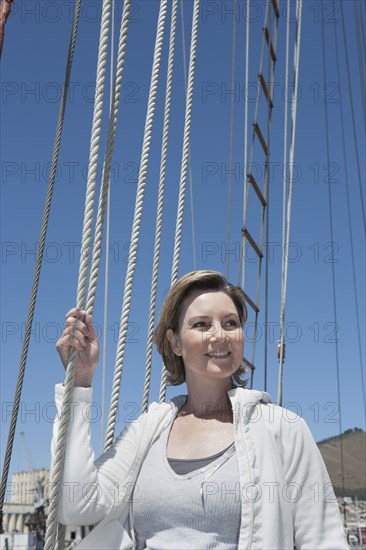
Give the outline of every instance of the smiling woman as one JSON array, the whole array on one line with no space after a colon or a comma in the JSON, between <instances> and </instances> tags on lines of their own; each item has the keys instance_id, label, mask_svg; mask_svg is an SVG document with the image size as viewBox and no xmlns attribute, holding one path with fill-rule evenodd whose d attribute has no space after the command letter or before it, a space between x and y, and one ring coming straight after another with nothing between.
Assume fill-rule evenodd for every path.
<instances>
[{"instance_id":1,"label":"smiling woman","mask_svg":"<svg viewBox=\"0 0 366 550\"><path fill-rule=\"evenodd\" d=\"M79 351L73 394L73 417L70 427L63 483L73 487L72 503L66 491L61 494L58 521L75 525L98 524L79 545L79 549L154 549L165 550L190 548L235 549L284 549L319 548L333 550L347 549L336 498L329 498L330 481L319 451L304 421L292 412L272 404L268 393L243 388L243 325L246 319L246 310L242 291L229 283L219 272L197 271L186 275L172 286L162 309L155 335L158 349L163 357L172 384L187 383L188 393L163 404L151 403L149 410L128 426L111 447L96 461L91 447L89 422L83 412L92 399L91 383L96 366L99 346L91 317L78 309L70 310L57 348L65 367L71 347ZM61 404L64 388L60 384L56 389L56 401ZM314 486L324 493L322 498L314 498ZM58 422L54 426L54 442L57 438Z\"/></svg>"},{"instance_id":2,"label":"smiling woman","mask_svg":"<svg viewBox=\"0 0 366 550\"><path fill-rule=\"evenodd\" d=\"M216 351L216 356L223 351L230 353L231 359L235 361L233 379L236 385L246 385L242 378L245 370L242 366L243 350L243 338L242 329L247 317L247 313L242 290L227 282L223 275L217 272L203 270L189 273L181 278L172 288L163 306L155 335L155 339L158 351L162 355L168 374L168 381L173 385L182 383L190 378L185 369L190 367L189 361L186 361L180 346L188 337L191 346L195 342L200 343L207 348L202 350L203 354L212 354ZM206 346L212 341L211 349ZM234 346L231 350L231 344L240 344ZM221 340L228 341L224 345Z\"/></svg>"}]
</instances>

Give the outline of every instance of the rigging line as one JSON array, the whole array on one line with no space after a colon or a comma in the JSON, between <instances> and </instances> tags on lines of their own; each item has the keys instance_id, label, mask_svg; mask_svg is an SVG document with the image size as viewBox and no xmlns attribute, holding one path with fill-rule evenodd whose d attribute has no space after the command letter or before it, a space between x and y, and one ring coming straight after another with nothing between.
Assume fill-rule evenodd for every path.
<instances>
[{"instance_id":1,"label":"rigging line","mask_svg":"<svg viewBox=\"0 0 366 550\"><path fill-rule=\"evenodd\" d=\"M4 464L0 489L0 531L2 531L2 522L3 506L10 463L20 402L30 338L38 289L43 256L53 191L60 147L67 100L70 78L74 55L80 12L80 4L81 0L76 0L65 74L54 145L48 186L44 209L38 249L30 299L24 339L21 356L18 377L6 450L4 460Z\"/></svg>"},{"instance_id":2,"label":"rigging line","mask_svg":"<svg viewBox=\"0 0 366 550\"><path fill-rule=\"evenodd\" d=\"M244 178L243 211L243 226L245 226L246 220L246 206L248 199L248 179L247 175L249 171L247 165L248 141L248 97L249 75L249 42L250 24L249 26L250 18L250 0L247 0L246 9L246 50L245 73L245 103L244 126ZM244 262L245 246L245 242L244 240L241 250L241 255L239 269L238 286L240 283L240 269L243 264L241 285L244 290L245 278L245 267Z\"/></svg>"},{"instance_id":3,"label":"rigging line","mask_svg":"<svg viewBox=\"0 0 366 550\"><path fill-rule=\"evenodd\" d=\"M289 161L289 185L287 207L286 235L285 240L286 245L285 256L285 267L283 281L284 281L283 292L283 297L281 307L281 323L282 331L280 341L279 373L278 396L278 403L282 406L282 383L283 371L284 349L284 335L283 331L284 325L287 289L288 267L288 245L290 241L291 211L293 184L293 173L295 146L296 127L297 115L297 105L298 101L294 100L297 96L299 73L300 50L301 42L302 14L302 0L297 0L296 5L296 37L294 51L294 77L292 103L291 109L292 115L292 122Z\"/></svg>"},{"instance_id":4,"label":"rigging line","mask_svg":"<svg viewBox=\"0 0 366 550\"><path fill-rule=\"evenodd\" d=\"M94 200L96 180L103 106L104 88L107 60L110 22L111 0L103 0L102 16L101 20L97 67L96 87L90 146L87 186L84 213L78 284L77 289L77 309L85 308L87 281L94 211ZM64 384L65 388L55 451L55 459L53 467L52 485L48 515L45 542L45 550L54 550L57 536L57 548L63 548L64 529L60 528L57 534L57 515L60 486L62 479L71 409L71 401L78 354L73 347L69 355L66 376ZM88 311L92 313L92 308Z\"/></svg>"},{"instance_id":5,"label":"rigging line","mask_svg":"<svg viewBox=\"0 0 366 550\"><path fill-rule=\"evenodd\" d=\"M200 7L200 0L194 0L194 4L192 18L191 41L187 92L183 142L179 191L177 210L177 217L171 278L171 285L178 279L178 273L182 233L185 192L189 152L192 112L196 58ZM163 365L159 396L159 402L164 403L166 395L167 372Z\"/></svg>"},{"instance_id":6,"label":"rigging line","mask_svg":"<svg viewBox=\"0 0 366 550\"><path fill-rule=\"evenodd\" d=\"M348 161L345 141L344 118L342 96L341 76L340 72L339 61L338 36L334 22L333 31L334 29L334 36L336 56L337 73L339 85L340 103L339 101L340 110L342 145L345 170L346 193L347 201L348 226L349 230L350 246L352 269L354 300L356 316L358 347L360 365L361 385L363 397L365 420L365 427L366 425L366 406L365 383L365 379L363 369L363 365L362 348L360 330L360 322L357 296L356 273L355 265L354 242L353 238L351 210L349 186L348 169Z\"/></svg>"},{"instance_id":7,"label":"rigging line","mask_svg":"<svg viewBox=\"0 0 366 550\"><path fill-rule=\"evenodd\" d=\"M363 112L365 129L366 129L366 105L365 82L365 73L364 65L365 59L362 51L360 31L360 17L358 1L354 0L353 2L354 12L354 19L356 31L357 52L358 56L358 62L360 79L361 91L361 100Z\"/></svg>"},{"instance_id":8,"label":"rigging line","mask_svg":"<svg viewBox=\"0 0 366 550\"><path fill-rule=\"evenodd\" d=\"M268 171L270 155L270 141L271 119L271 101L268 101L267 108L267 142L268 150L265 161L265 179L264 192L266 199L266 208L262 210L262 220L260 234L260 248L263 249L263 243L264 223L266 231L266 241L269 242L269 180L269 173ZM265 377L267 376L268 364L268 305L269 283L269 264L268 260L269 256L267 252L265 260L265 312L264 325L265 329L264 344L264 367ZM269 85L269 99L272 100L271 87L274 77L271 69L272 65L270 47L268 47L268 55L267 59L268 69L267 77ZM254 337L252 347L252 364L255 365L255 356L256 348L255 343L257 336L257 332L258 314L256 314L254 332ZM256 303L259 304L260 281L262 266L262 262L260 258L258 266L258 270L256 294ZM252 369L251 374L251 389L253 386L254 372Z\"/></svg>"},{"instance_id":9,"label":"rigging line","mask_svg":"<svg viewBox=\"0 0 366 550\"><path fill-rule=\"evenodd\" d=\"M110 253L109 249L110 239L110 178L109 180L108 190L106 204L106 216L105 261L104 301L103 318L103 341L102 364L102 387L101 391L102 395L101 404L101 431L100 450L102 454L104 446L104 433L106 390L106 361L107 339L108 307L109 285L109 259ZM114 50L115 36L115 0L113 0L111 8L111 37L110 60L110 95L109 116L112 117L113 99Z\"/></svg>"},{"instance_id":10,"label":"rigging line","mask_svg":"<svg viewBox=\"0 0 366 550\"><path fill-rule=\"evenodd\" d=\"M288 190L287 192L287 141L288 119L288 101L285 102L284 125L284 146L283 169L283 187L282 222L282 251L284 252L287 249L285 240L286 232L286 207ZM290 9L291 7L290 0L287 0L287 14L286 37L286 60L285 83L285 90L288 91L289 73L289 46L290 24ZM284 331L284 318L282 315L282 305L284 302L284 284L285 262L285 258L284 253L282 253L282 282L280 320L280 346L284 346L284 339L283 335ZM283 361L283 355L280 359L280 369Z\"/></svg>"},{"instance_id":11,"label":"rigging line","mask_svg":"<svg viewBox=\"0 0 366 550\"><path fill-rule=\"evenodd\" d=\"M87 308L93 308L96 290L101 254L100 256L104 218L105 204L109 196L110 176L114 147L119 108L121 95L121 91L126 51L127 38L128 32L129 18L131 7L131 0L125 0L123 10L121 22L114 83L111 75L112 84L111 88L112 92L112 106L110 114L108 132L106 152L105 157L102 174L102 184L100 192L95 233L95 245L93 251L93 256L89 283L87 303Z\"/></svg>"},{"instance_id":12,"label":"rigging line","mask_svg":"<svg viewBox=\"0 0 366 550\"><path fill-rule=\"evenodd\" d=\"M161 0L160 4L155 43L147 111L146 115L139 173L130 243L128 264L126 273L122 307L120 321L120 327L117 348L110 409L108 419L105 447L106 451L113 442L118 408L121 381L129 318L134 277L137 260L137 252L139 240L143 206L147 175L153 124L159 79L159 75L167 9L167 0Z\"/></svg>"},{"instance_id":13,"label":"rigging line","mask_svg":"<svg viewBox=\"0 0 366 550\"><path fill-rule=\"evenodd\" d=\"M266 202L266 207L265 211L266 219L266 238L267 248L265 262L265 301L264 324L264 387L267 388L268 368L268 314L269 292L269 256L268 252L269 240L269 207L270 203L269 194L270 191L268 178L269 178L267 158L266 161L266 170L265 174L266 182L265 188ZM270 51L268 51L268 77L269 87L268 116L267 114L268 124L267 130L268 136L268 151L270 151L271 116L271 112L274 98L274 63L271 63ZM275 43L274 47L277 51L277 30L278 28L275 22ZM258 265L258 271L260 276L261 265ZM261 236L261 243L263 243L263 239ZM254 373L252 373L252 381L253 377ZM255 350L254 348L253 361Z\"/></svg>"},{"instance_id":14,"label":"rigging line","mask_svg":"<svg viewBox=\"0 0 366 550\"><path fill-rule=\"evenodd\" d=\"M121 90L125 60L131 0L125 0L123 10L120 33L115 78L112 100L112 114L110 115L109 122L106 151L102 173L102 184L100 190L94 240L93 254L86 306L87 311L92 310L94 306L101 255L105 208L110 181L110 176L115 140L121 94Z\"/></svg>"},{"instance_id":15,"label":"rigging line","mask_svg":"<svg viewBox=\"0 0 366 550\"><path fill-rule=\"evenodd\" d=\"M189 145L191 125L194 82L196 55L198 34L199 12L200 0L194 0L192 27L191 44L188 78L187 97L187 102L185 120L182 156L179 194L178 203L178 212L175 239L172 273L172 285L178 278L178 271L183 220L183 210L185 194L185 185L187 173L189 150Z\"/></svg>"},{"instance_id":16,"label":"rigging line","mask_svg":"<svg viewBox=\"0 0 366 550\"><path fill-rule=\"evenodd\" d=\"M98 57L96 86L93 117L88 168L88 177L84 216L84 222L82 236L82 242L80 268L78 281L77 302L79 308L83 308L88 305L91 313L94 304L87 304L87 286L86 282L88 277L89 261L94 211L94 200L98 167L99 148L103 109L103 102L105 86L105 79L107 63L111 4L111 0L104 0L101 27L101 32L100 45Z\"/></svg>"},{"instance_id":17,"label":"rigging line","mask_svg":"<svg viewBox=\"0 0 366 550\"><path fill-rule=\"evenodd\" d=\"M102 395L101 406L101 435L100 448L102 453L104 448L105 430L104 426L105 422L106 385L106 365L107 343L108 308L109 284L109 268L110 224L110 187L107 194L106 209L106 234L105 249L106 253L105 262L105 271L104 294L103 323L103 341L102 364L102 387L101 391Z\"/></svg>"},{"instance_id":18,"label":"rigging line","mask_svg":"<svg viewBox=\"0 0 366 550\"><path fill-rule=\"evenodd\" d=\"M192 245L193 265L195 271L197 266L196 257L195 234L194 212L193 193L192 175L191 156L189 150L189 175L190 197L191 219ZM183 57L184 76L185 86L185 95L187 92L187 76L186 57L185 34L184 13L183 4L183 0L181 0L180 6L181 16L182 39Z\"/></svg>"},{"instance_id":19,"label":"rigging line","mask_svg":"<svg viewBox=\"0 0 366 550\"><path fill-rule=\"evenodd\" d=\"M356 132L356 128L355 119L353 97L351 83L350 70L349 65L348 50L346 38L345 24L344 19L343 4L342 0L340 2L342 27L343 41L346 60L347 76L348 85L351 108L353 133L354 143L356 155L356 162L357 166L358 178L359 190L362 213L363 218L364 230L366 233L366 225L365 214L364 201L362 189L361 177L359 155Z\"/></svg>"},{"instance_id":20,"label":"rigging line","mask_svg":"<svg viewBox=\"0 0 366 550\"><path fill-rule=\"evenodd\" d=\"M327 101L324 102L325 108L324 112L325 116L325 129L326 145L328 180L328 196L329 212L330 234L331 242L334 242L333 237L333 223L332 200L332 195L329 170L330 162L329 128L328 117L328 106ZM342 491L344 495L344 470L343 449L341 399L340 390L340 376L339 361L338 338L336 338L335 341L336 365L337 389L339 416L340 444L341 462ZM338 332L336 293L335 269L334 262L331 262L332 276L332 288L333 310L333 314L336 330ZM324 78L324 85L327 85L327 77L325 51L324 22L322 17L321 31L322 41L323 76Z\"/></svg>"},{"instance_id":21,"label":"rigging line","mask_svg":"<svg viewBox=\"0 0 366 550\"><path fill-rule=\"evenodd\" d=\"M231 231L231 219L232 197L232 175L233 153L233 134L234 118L235 96L234 88L235 86L235 65L236 43L236 20L237 4L236 0L233 0L234 4L233 17L233 28L232 51L232 68L231 91L232 95L231 100L230 131L229 160L229 174L228 197L228 215L227 238L226 279L229 279L230 263L230 259Z\"/></svg>"},{"instance_id":22,"label":"rigging line","mask_svg":"<svg viewBox=\"0 0 366 550\"><path fill-rule=\"evenodd\" d=\"M165 106L164 115L161 157L156 224L152 279L151 288L150 306L148 328L148 338L146 356L145 381L144 385L142 407L142 413L147 411L150 386L152 361L154 327L156 304L156 298L158 279L158 272L160 253L161 237L163 213L167 158L171 103L174 61L175 41L177 22L178 0L173 0L170 33L167 76L166 85Z\"/></svg>"}]
</instances>

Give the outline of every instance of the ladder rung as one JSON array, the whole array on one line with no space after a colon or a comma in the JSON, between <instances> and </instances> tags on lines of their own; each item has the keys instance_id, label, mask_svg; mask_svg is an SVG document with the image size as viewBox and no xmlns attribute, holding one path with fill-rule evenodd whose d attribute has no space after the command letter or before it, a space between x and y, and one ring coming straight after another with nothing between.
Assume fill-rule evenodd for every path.
<instances>
[{"instance_id":1,"label":"ladder rung","mask_svg":"<svg viewBox=\"0 0 366 550\"><path fill-rule=\"evenodd\" d=\"M242 232L248 240L257 254L259 256L257 257L263 258L263 254L261 250L247 229L248 228L243 227L242 230Z\"/></svg>"},{"instance_id":2,"label":"ladder rung","mask_svg":"<svg viewBox=\"0 0 366 550\"><path fill-rule=\"evenodd\" d=\"M247 175L248 179L252 185L254 190L263 206L264 207L266 207L266 201L253 176L251 173L248 173Z\"/></svg>"},{"instance_id":3,"label":"ladder rung","mask_svg":"<svg viewBox=\"0 0 366 550\"><path fill-rule=\"evenodd\" d=\"M267 87L266 83L262 74L260 72L259 74L259 80L268 103L269 103L270 107L273 108L273 104L272 100L269 95L269 91Z\"/></svg>"},{"instance_id":4,"label":"ladder rung","mask_svg":"<svg viewBox=\"0 0 366 550\"><path fill-rule=\"evenodd\" d=\"M249 361L248 361L244 356L242 360L243 362L247 367L253 371L255 370L255 366Z\"/></svg>"},{"instance_id":5,"label":"ladder rung","mask_svg":"<svg viewBox=\"0 0 366 550\"><path fill-rule=\"evenodd\" d=\"M261 131L257 123L255 122L253 123L254 129L261 144L263 149L266 156L268 156L268 147L263 136Z\"/></svg>"},{"instance_id":6,"label":"ladder rung","mask_svg":"<svg viewBox=\"0 0 366 550\"><path fill-rule=\"evenodd\" d=\"M250 306L257 314L259 313L259 309L256 305L249 297L245 292L246 291L243 291L245 300Z\"/></svg>"},{"instance_id":7,"label":"ladder rung","mask_svg":"<svg viewBox=\"0 0 366 550\"><path fill-rule=\"evenodd\" d=\"M263 29L267 43L269 47L271 56L274 63L276 62L276 56L272 43L270 39L269 31L267 27L264 27Z\"/></svg>"},{"instance_id":8,"label":"ladder rung","mask_svg":"<svg viewBox=\"0 0 366 550\"><path fill-rule=\"evenodd\" d=\"M272 0L272 3L275 14L278 19L280 15L280 14L277 2L277 0Z\"/></svg>"}]
</instances>

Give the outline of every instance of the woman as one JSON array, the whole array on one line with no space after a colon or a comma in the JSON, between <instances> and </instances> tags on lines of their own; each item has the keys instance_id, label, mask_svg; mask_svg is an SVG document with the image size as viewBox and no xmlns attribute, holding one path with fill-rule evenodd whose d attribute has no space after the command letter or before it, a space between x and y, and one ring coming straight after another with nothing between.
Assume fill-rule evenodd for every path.
<instances>
[{"instance_id":1,"label":"woman","mask_svg":"<svg viewBox=\"0 0 366 550\"><path fill-rule=\"evenodd\" d=\"M171 384L187 383L188 394L161 405L154 403L136 422L129 425L110 449L95 462L90 443L90 432L85 411L92 398L91 384L98 357L98 343L90 316L74 309L68 313L64 331L56 346L65 367L71 346L79 351L75 382L73 409L59 511L59 522L67 524L98 524L77 548L90 549L148 548L153 549L287 549L298 548L340 550L347 548L338 508L322 458L304 421L293 413L272 404L267 393L243 388L243 326L247 317L242 291L229 283L219 272L197 271L186 275L174 284L163 306L155 336L157 347L163 358ZM63 387L57 386L56 399L61 403Z\"/></svg>"}]
</instances>

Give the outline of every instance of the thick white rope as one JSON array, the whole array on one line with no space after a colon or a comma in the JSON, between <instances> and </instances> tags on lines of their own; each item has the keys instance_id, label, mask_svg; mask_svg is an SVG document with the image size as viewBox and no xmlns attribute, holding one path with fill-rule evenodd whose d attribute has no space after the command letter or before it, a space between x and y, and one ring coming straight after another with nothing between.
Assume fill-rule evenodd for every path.
<instances>
[{"instance_id":1,"label":"thick white rope","mask_svg":"<svg viewBox=\"0 0 366 550\"><path fill-rule=\"evenodd\" d=\"M178 0L173 0L171 22L167 77L165 104L161 158L156 226L152 277L148 331L148 336L146 358L145 378L143 394L142 408L142 412L146 412L148 404L151 376L154 327L155 319L156 299L158 279L158 272L160 252L164 199L168 144L170 113L172 89L174 59L175 41L177 21Z\"/></svg>"},{"instance_id":2,"label":"thick white rope","mask_svg":"<svg viewBox=\"0 0 366 550\"><path fill-rule=\"evenodd\" d=\"M107 59L111 4L111 0L103 0L103 6L98 56L95 101L91 137L88 180L84 216L77 297L77 308L85 307L86 288L91 240L94 209L94 199L99 147L103 105L104 87ZM56 546L56 540L57 510L63 472L70 415L72 394L77 358L77 353L74 349L70 354L66 374L64 395L61 415L59 420L60 426L56 446L50 501L48 513L45 550L54 550ZM62 547L64 530L61 528L57 538L57 548Z\"/></svg>"},{"instance_id":3,"label":"thick white rope","mask_svg":"<svg viewBox=\"0 0 366 550\"><path fill-rule=\"evenodd\" d=\"M294 86L292 100L292 122L289 161L289 186L287 208L286 238L284 254L285 256L284 273L283 277L284 285L282 296L281 311L281 319L280 326L282 330L280 337L280 355L278 391L278 404L282 406L282 391L283 369L283 351L284 329L285 310L287 290L288 260L288 247L290 236L291 208L292 203L293 175L293 171L295 144L296 125L297 105L296 95L298 88L299 66L301 38L302 16L302 0L297 0L296 5L296 18L297 22L295 42L294 53Z\"/></svg>"},{"instance_id":4,"label":"thick white rope","mask_svg":"<svg viewBox=\"0 0 366 550\"><path fill-rule=\"evenodd\" d=\"M110 177L106 203L106 226L105 249L105 272L103 308L103 334L102 357L102 378L101 401L101 423L100 446L100 453L102 453L104 446L104 434L105 412L106 390L106 372L107 350L107 334L108 312L109 280L109 259L110 253L109 249L110 239ZM110 60L110 117L112 113L114 90L114 61L115 39L115 1L112 1L111 22L111 37Z\"/></svg>"},{"instance_id":5,"label":"thick white rope","mask_svg":"<svg viewBox=\"0 0 366 550\"><path fill-rule=\"evenodd\" d=\"M82 237L81 260L79 273L77 297L77 307L84 308L86 302L87 280L88 276L90 248L92 237L92 231L94 212L94 201L98 164L99 148L103 108L104 87L107 62L109 34L111 5L111 0L103 0L103 5L100 40L98 57L95 98L90 149L85 209L84 214L84 221Z\"/></svg>"},{"instance_id":6,"label":"thick white rope","mask_svg":"<svg viewBox=\"0 0 366 550\"><path fill-rule=\"evenodd\" d=\"M56 546L55 550L63 550L65 547L65 542L66 526L62 524L58 523L57 526Z\"/></svg>"},{"instance_id":7,"label":"thick white rope","mask_svg":"<svg viewBox=\"0 0 366 550\"><path fill-rule=\"evenodd\" d=\"M167 0L161 0L159 14L155 46L151 81L145 125L141 159L136 198L127 271L124 290L124 300L121 314L119 335L116 356L116 361L112 391L112 395L106 434L105 449L109 448L113 441L118 407L121 379L130 308L134 275L137 257L137 251L142 213L144 195L151 141L152 129L154 115L162 48L164 36L164 27L167 9Z\"/></svg>"},{"instance_id":8,"label":"thick white rope","mask_svg":"<svg viewBox=\"0 0 366 550\"><path fill-rule=\"evenodd\" d=\"M189 165L188 169L189 175L190 200L191 216L192 248L193 264L193 269L196 270L196 256L195 237L194 208L193 193L192 170L191 161L189 152ZM185 34L184 13L183 0L180 1L181 23L182 40L183 60L184 77L185 89L185 95L187 92L187 70L186 55Z\"/></svg>"},{"instance_id":9,"label":"thick white rope","mask_svg":"<svg viewBox=\"0 0 366 550\"><path fill-rule=\"evenodd\" d=\"M65 75L59 112L53 152L48 186L43 215L37 256L31 292L23 346L21 356L17 384L14 399L12 415L10 425L0 489L0 528L2 525L2 519L3 507L14 439L26 364L37 296L43 256L46 239L49 216L51 205L56 173L60 147L68 93L69 84L73 60L81 6L80 0L76 0L75 4L73 22L67 60Z\"/></svg>"},{"instance_id":10,"label":"thick white rope","mask_svg":"<svg viewBox=\"0 0 366 550\"><path fill-rule=\"evenodd\" d=\"M181 241L183 221L184 204L185 196L187 172L190 146L190 137L194 83L194 73L196 58L198 32L199 14L199 0L194 0L194 5L192 25L191 47L190 54L186 109L184 132L182 159L181 167L180 184L178 203L178 210L173 258L173 263L171 281L172 285L178 278L178 272Z\"/></svg>"},{"instance_id":11,"label":"thick white rope","mask_svg":"<svg viewBox=\"0 0 366 550\"><path fill-rule=\"evenodd\" d=\"M105 207L106 201L108 194L116 131L120 101L121 93L123 72L125 60L129 18L131 7L131 0L125 0L124 5L121 24L117 60L115 82L113 92L111 112L109 123L106 152L102 176L102 184L99 199L94 241L93 256L90 276L89 281L88 294L86 308L87 312L92 311L95 299L101 254L103 231Z\"/></svg>"},{"instance_id":12,"label":"thick white rope","mask_svg":"<svg viewBox=\"0 0 366 550\"><path fill-rule=\"evenodd\" d=\"M192 112L196 55L197 46L200 0L194 0L194 4L192 20L191 42L189 66L188 83L186 101L186 107L182 156L179 193L177 211L177 217L171 280L172 285L178 278L178 273L183 221L185 193L190 144L190 135ZM159 403L165 402L167 375L165 367L163 365L162 373L159 397Z\"/></svg>"}]
</instances>

